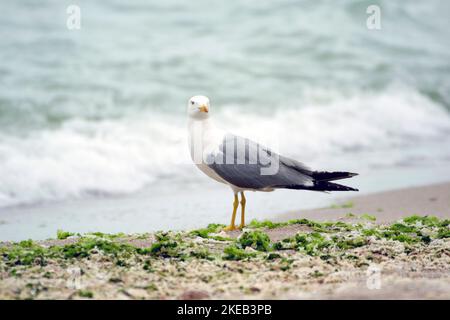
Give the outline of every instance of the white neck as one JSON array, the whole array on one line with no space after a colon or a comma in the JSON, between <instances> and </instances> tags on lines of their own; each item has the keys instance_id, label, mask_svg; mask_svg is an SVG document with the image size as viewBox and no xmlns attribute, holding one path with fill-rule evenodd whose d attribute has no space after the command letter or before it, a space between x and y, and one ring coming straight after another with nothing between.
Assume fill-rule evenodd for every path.
<instances>
[{"instance_id":1,"label":"white neck","mask_svg":"<svg viewBox=\"0 0 450 320\"><path fill-rule=\"evenodd\" d=\"M199 159L203 157L203 153L207 151L210 152L215 149L222 143L224 132L217 128L211 118L203 119L197 119L189 118L188 123L189 143L189 147L191 151L191 155L195 162L199 161Z\"/></svg>"},{"instance_id":2,"label":"white neck","mask_svg":"<svg viewBox=\"0 0 450 320\"><path fill-rule=\"evenodd\" d=\"M190 139L191 141L191 138L201 138L202 141L205 142L217 134L218 130L215 125L211 119L212 118L201 119L189 118L188 123L188 128Z\"/></svg>"}]
</instances>

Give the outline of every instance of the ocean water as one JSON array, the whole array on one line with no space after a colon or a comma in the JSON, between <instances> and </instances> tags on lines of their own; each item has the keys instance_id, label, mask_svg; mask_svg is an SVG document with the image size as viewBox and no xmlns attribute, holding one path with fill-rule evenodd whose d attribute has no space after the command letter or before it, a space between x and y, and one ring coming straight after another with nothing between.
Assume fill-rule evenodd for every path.
<instances>
[{"instance_id":1,"label":"ocean water","mask_svg":"<svg viewBox=\"0 0 450 320\"><path fill-rule=\"evenodd\" d=\"M211 222L227 222L232 199L228 190L205 177L191 164L187 150L185 110L188 98L198 93L211 98L212 114L224 128L260 141L315 168L360 172L360 176L347 182L365 192L444 181L450 177L450 7L449 1L241 1L164 1L159 3L147 1L23 1L0 2L0 240L49 237L58 227L75 231L140 232L166 228L196 227ZM272 217L280 212L327 204L336 196L290 191L279 191L271 194L251 194L248 209L251 218ZM81 8L81 30L68 30L66 7L75 3ZM368 30L366 7L376 3L381 9L381 30Z\"/></svg>"}]
</instances>

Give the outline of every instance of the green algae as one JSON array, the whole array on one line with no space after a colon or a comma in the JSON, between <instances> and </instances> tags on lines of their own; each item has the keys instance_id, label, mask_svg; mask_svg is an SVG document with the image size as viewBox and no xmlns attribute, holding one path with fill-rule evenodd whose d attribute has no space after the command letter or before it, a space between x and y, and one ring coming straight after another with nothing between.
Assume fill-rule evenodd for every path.
<instances>
[{"instance_id":1,"label":"green algae","mask_svg":"<svg viewBox=\"0 0 450 320\"><path fill-rule=\"evenodd\" d=\"M256 253L252 252L248 252L243 249L239 248L236 244L234 244L224 248L223 254L223 259L228 260L243 260L251 258L256 256Z\"/></svg>"},{"instance_id":2,"label":"green algae","mask_svg":"<svg viewBox=\"0 0 450 320\"><path fill-rule=\"evenodd\" d=\"M214 260L215 258L214 256L208 249L204 248L199 248L201 249L194 250L190 252L190 257L196 258L199 259Z\"/></svg>"},{"instance_id":3,"label":"green algae","mask_svg":"<svg viewBox=\"0 0 450 320\"><path fill-rule=\"evenodd\" d=\"M331 246L332 242L318 232L313 232L311 233L298 233L293 237L287 238L277 242L273 245L276 250L297 250L313 256L317 255L325 249Z\"/></svg>"},{"instance_id":4,"label":"green algae","mask_svg":"<svg viewBox=\"0 0 450 320\"><path fill-rule=\"evenodd\" d=\"M220 224L210 224L205 228L199 229L191 231L190 234L196 236L203 238L209 238L211 233L217 233L221 231L225 226L226 225Z\"/></svg>"},{"instance_id":5,"label":"green algae","mask_svg":"<svg viewBox=\"0 0 450 320\"><path fill-rule=\"evenodd\" d=\"M87 233L86 236L93 236L101 238L110 239L114 239L123 238L127 236L125 233L119 232L121 233L111 234L99 232L89 232L91 233Z\"/></svg>"},{"instance_id":6,"label":"green algae","mask_svg":"<svg viewBox=\"0 0 450 320\"><path fill-rule=\"evenodd\" d=\"M87 257L91 255L94 250L99 251L107 255L111 255L117 257L124 254L131 254L137 251L136 248L128 244L116 242L112 241L108 239L96 237L83 237L76 242L72 244L68 244L61 247L59 246L54 246L50 248L55 254L61 253L66 259L72 258Z\"/></svg>"},{"instance_id":7,"label":"green algae","mask_svg":"<svg viewBox=\"0 0 450 320\"><path fill-rule=\"evenodd\" d=\"M281 255L277 253L272 252L268 254L265 258L267 260L275 260L281 258Z\"/></svg>"},{"instance_id":8,"label":"green algae","mask_svg":"<svg viewBox=\"0 0 450 320\"><path fill-rule=\"evenodd\" d=\"M372 239L394 241L410 245L428 245L436 240L450 238L449 220L435 217L413 215L387 225L378 225L370 223L348 223L340 221L326 222L318 222L306 219L299 219L282 222L261 221L253 220L237 239L214 235L225 226L220 224L210 224L206 228L185 232L158 232L154 234L155 241L144 247L137 247L128 242L132 237L120 233L116 234L92 233L77 236L68 244L44 246L31 240L0 246L0 266L3 265L10 274L21 274L13 269L17 266L46 265L51 259L88 259L95 254L101 254L110 259L118 266L129 267L128 259L138 256L143 256L140 260L144 269L153 273L151 259L198 259L213 260L217 259L232 260L244 260L258 257L267 261L281 258L278 252L293 250L312 256L317 256L324 260L332 260L335 255L341 253L368 245ZM271 241L264 229L268 230L289 225L303 225L309 227L310 231L299 232L293 236L275 242ZM58 229L57 238L61 240L76 235ZM218 236L225 246L210 240L218 240ZM351 259L352 254L342 256ZM150 238L147 233L144 238ZM198 237L205 240L198 241ZM136 239L141 239L137 234Z\"/></svg>"},{"instance_id":9,"label":"green algae","mask_svg":"<svg viewBox=\"0 0 450 320\"><path fill-rule=\"evenodd\" d=\"M249 228L265 228L272 229L283 226L288 225L285 223L278 223L267 220L259 221L255 219L253 219L248 225Z\"/></svg>"},{"instance_id":10,"label":"green algae","mask_svg":"<svg viewBox=\"0 0 450 320\"><path fill-rule=\"evenodd\" d=\"M219 235L215 235L215 233L217 233L221 231L226 226L222 224L210 224L205 228L199 229L191 231L189 234L193 236L200 237L206 239L211 239L219 241L228 241L232 240L232 239L228 237L224 237Z\"/></svg>"},{"instance_id":11,"label":"green algae","mask_svg":"<svg viewBox=\"0 0 450 320\"><path fill-rule=\"evenodd\" d=\"M349 202L346 202L342 204L337 204L339 205L334 204L329 207L332 209L347 209L352 208L354 207L354 203L351 201L347 201Z\"/></svg>"},{"instance_id":12,"label":"green algae","mask_svg":"<svg viewBox=\"0 0 450 320\"><path fill-rule=\"evenodd\" d=\"M364 245L368 244L368 239L367 239L363 237L354 237L356 238L345 239L341 239L337 238L336 241L336 246L340 249L345 249L343 250L350 249L351 249L364 246Z\"/></svg>"},{"instance_id":13,"label":"green algae","mask_svg":"<svg viewBox=\"0 0 450 320\"><path fill-rule=\"evenodd\" d=\"M94 296L93 292L92 291L84 290L80 290L79 289L78 294L80 297L92 299Z\"/></svg>"},{"instance_id":14,"label":"green algae","mask_svg":"<svg viewBox=\"0 0 450 320\"><path fill-rule=\"evenodd\" d=\"M247 227L254 229L264 228L271 229L293 225L302 225L318 230L322 231L327 229L325 228L336 225L339 225L339 223L344 224L343 222L328 222L322 223L313 221L308 219L303 218L301 219L293 219L286 222L273 222L268 220L260 221L253 219Z\"/></svg>"},{"instance_id":15,"label":"green algae","mask_svg":"<svg viewBox=\"0 0 450 320\"><path fill-rule=\"evenodd\" d=\"M31 240L26 240L15 244L9 247L4 247L0 248L0 253L3 257L4 261L6 261L7 265L13 266L16 265L30 265L34 264L39 265L46 265L46 258L47 250L41 246L37 244Z\"/></svg>"},{"instance_id":16,"label":"green algae","mask_svg":"<svg viewBox=\"0 0 450 320\"><path fill-rule=\"evenodd\" d=\"M173 237L167 232L160 232L155 234L156 241L151 245L149 249L141 249L141 253L148 253L154 256L166 258L181 258L182 254L179 242L180 238L179 236Z\"/></svg>"},{"instance_id":17,"label":"green algae","mask_svg":"<svg viewBox=\"0 0 450 320\"><path fill-rule=\"evenodd\" d=\"M66 239L71 236L73 236L76 234L74 233L73 233L61 230L57 230L57 239L62 240Z\"/></svg>"},{"instance_id":18,"label":"green algae","mask_svg":"<svg viewBox=\"0 0 450 320\"><path fill-rule=\"evenodd\" d=\"M256 230L254 231L247 231L243 232L241 236L239 237L237 241L239 244L241 248L245 249L246 247L250 247L258 251L264 251L266 252L271 250L271 242L269 236L265 233L261 231Z\"/></svg>"},{"instance_id":19,"label":"green algae","mask_svg":"<svg viewBox=\"0 0 450 320\"><path fill-rule=\"evenodd\" d=\"M376 217L373 215L366 214L362 214L361 216L360 214L360 219L362 219L370 221L376 221Z\"/></svg>"},{"instance_id":20,"label":"green algae","mask_svg":"<svg viewBox=\"0 0 450 320\"><path fill-rule=\"evenodd\" d=\"M46 265L48 260L53 259L69 259L86 258L95 253L101 252L102 253L116 259L126 258L136 253L140 253L140 249L125 243L115 242L107 239L96 237L89 236L79 238L76 242L68 244L45 247L30 240L24 241L0 248L0 255L5 263L10 266L17 265Z\"/></svg>"},{"instance_id":21,"label":"green algae","mask_svg":"<svg viewBox=\"0 0 450 320\"><path fill-rule=\"evenodd\" d=\"M224 254L223 258L226 260L242 260L257 256L257 252L267 252L272 250L272 245L270 239L267 234L261 231L257 230L253 230L249 231L244 231L234 242L234 243L224 248ZM250 247L254 252L250 252L245 249Z\"/></svg>"}]
</instances>

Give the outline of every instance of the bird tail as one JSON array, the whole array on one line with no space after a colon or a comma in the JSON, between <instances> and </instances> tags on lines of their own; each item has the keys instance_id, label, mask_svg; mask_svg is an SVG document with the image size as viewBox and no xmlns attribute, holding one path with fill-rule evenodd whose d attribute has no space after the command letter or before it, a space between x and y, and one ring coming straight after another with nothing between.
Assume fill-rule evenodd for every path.
<instances>
[{"instance_id":1,"label":"bird tail","mask_svg":"<svg viewBox=\"0 0 450 320\"><path fill-rule=\"evenodd\" d=\"M339 184L331 182L325 181L319 181L315 180L311 186L303 185L292 185L284 186L284 188L289 189L294 189L298 190L301 189L305 190L322 191L359 191L358 189Z\"/></svg>"},{"instance_id":2,"label":"bird tail","mask_svg":"<svg viewBox=\"0 0 450 320\"><path fill-rule=\"evenodd\" d=\"M316 171L312 171L309 175L312 179L312 185L288 185L282 186L282 188L291 189L298 189L320 191L359 191L358 189L335 183L329 181L344 179L352 177L358 175L357 173L345 172L336 172Z\"/></svg>"},{"instance_id":3,"label":"bird tail","mask_svg":"<svg viewBox=\"0 0 450 320\"><path fill-rule=\"evenodd\" d=\"M313 171L311 175L311 176L314 180L321 181L331 181L343 179L352 177L358 175L357 173L345 172L341 172L337 171L337 172L317 171Z\"/></svg>"}]
</instances>

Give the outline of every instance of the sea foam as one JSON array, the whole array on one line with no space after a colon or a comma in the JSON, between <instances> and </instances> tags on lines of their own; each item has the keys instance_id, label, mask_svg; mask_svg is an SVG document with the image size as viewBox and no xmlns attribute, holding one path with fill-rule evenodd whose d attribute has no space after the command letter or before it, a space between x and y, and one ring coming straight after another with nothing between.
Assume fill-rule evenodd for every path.
<instances>
[{"instance_id":1,"label":"sea foam","mask_svg":"<svg viewBox=\"0 0 450 320\"><path fill-rule=\"evenodd\" d=\"M201 176L193 174L187 146L185 116L180 107L180 115L147 113L110 120L90 121L81 118L67 121L57 128L31 132L23 138L3 133L0 137L0 207L55 201L91 196L103 196L134 193L148 186L199 180ZM429 99L415 92L389 90L383 93L343 97L324 103L312 103L273 106L273 112L261 114L235 105L212 107L212 114L219 125L234 133L249 137L308 164L327 169L343 164L346 170L356 170L378 165L393 166L411 156L422 159L424 164L437 156L449 161L449 149L450 118L446 111ZM386 152L384 157L370 157L371 152ZM437 143L438 147L430 151L427 146Z\"/></svg>"}]
</instances>

